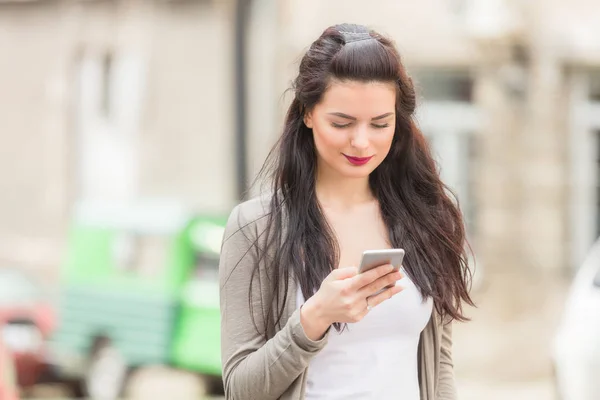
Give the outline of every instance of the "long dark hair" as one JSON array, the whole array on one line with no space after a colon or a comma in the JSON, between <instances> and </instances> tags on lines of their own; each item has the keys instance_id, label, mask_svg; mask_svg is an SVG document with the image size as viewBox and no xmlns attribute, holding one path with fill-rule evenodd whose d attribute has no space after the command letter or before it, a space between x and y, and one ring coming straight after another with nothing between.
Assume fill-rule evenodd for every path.
<instances>
[{"instance_id":1,"label":"long dark hair","mask_svg":"<svg viewBox=\"0 0 600 400\"><path fill-rule=\"evenodd\" d=\"M462 302L473 304L469 294L471 276L466 251L468 247L461 213L449 190L442 182L424 136L413 120L416 103L415 89L391 40L363 26L348 24L331 26L313 43L303 57L292 89L295 95L287 113L282 135L270 154L259 176L266 177L271 184L271 197L265 230L262 234L259 259L255 266L250 293L261 264L266 265L272 283L269 308L263 332L265 336L282 321L291 277L300 285L304 298L309 298L318 290L323 279L339 264L339 246L316 197L316 152L312 132L303 122L304 115L320 101L332 79L341 80L394 82L397 88L395 132L389 154L369 177L370 187L380 206L380 213L388 229L391 246L406 249L404 268L423 296L433 298L436 311L448 320L467 320L462 311Z\"/></svg>"}]
</instances>

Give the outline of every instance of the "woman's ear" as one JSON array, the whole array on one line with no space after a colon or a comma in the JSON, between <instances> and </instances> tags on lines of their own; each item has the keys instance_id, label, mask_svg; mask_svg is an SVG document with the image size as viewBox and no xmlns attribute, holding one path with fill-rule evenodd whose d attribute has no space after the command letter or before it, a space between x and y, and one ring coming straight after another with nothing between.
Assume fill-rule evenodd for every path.
<instances>
[{"instance_id":1,"label":"woman's ear","mask_svg":"<svg viewBox=\"0 0 600 400\"><path fill-rule=\"evenodd\" d=\"M305 113L303 119L305 125L310 129L313 129L312 111L308 111L306 112Z\"/></svg>"}]
</instances>

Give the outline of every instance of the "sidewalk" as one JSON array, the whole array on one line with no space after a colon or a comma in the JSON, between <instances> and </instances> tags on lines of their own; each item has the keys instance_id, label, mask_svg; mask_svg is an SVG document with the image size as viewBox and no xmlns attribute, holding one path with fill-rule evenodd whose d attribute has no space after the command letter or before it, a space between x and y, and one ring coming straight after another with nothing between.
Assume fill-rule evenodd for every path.
<instances>
[{"instance_id":1,"label":"sidewalk","mask_svg":"<svg viewBox=\"0 0 600 400\"><path fill-rule=\"evenodd\" d=\"M486 277L486 282L480 290L474 294L477 309L469 308L465 313L473 320L466 323L455 323L453 335L454 342L453 355L460 400L494 400L498 399L525 400L555 400L552 377L551 346L555 330L561 315L568 284L565 280L549 275L530 273L504 273Z\"/></svg>"},{"instance_id":2,"label":"sidewalk","mask_svg":"<svg viewBox=\"0 0 600 400\"><path fill-rule=\"evenodd\" d=\"M501 384L497 383L493 384L476 383L462 382L457 382L460 400L550 400L554 400L555 396L551 382L547 381L535 381L527 383L509 383Z\"/></svg>"}]
</instances>

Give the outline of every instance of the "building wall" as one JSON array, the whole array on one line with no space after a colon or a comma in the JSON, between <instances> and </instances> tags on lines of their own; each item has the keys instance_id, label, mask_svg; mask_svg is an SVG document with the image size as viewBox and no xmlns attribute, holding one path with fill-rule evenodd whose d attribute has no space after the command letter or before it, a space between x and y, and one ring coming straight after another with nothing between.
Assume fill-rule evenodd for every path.
<instances>
[{"instance_id":1,"label":"building wall","mask_svg":"<svg viewBox=\"0 0 600 400\"><path fill-rule=\"evenodd\" d=\"M423 68L432 69L465 68L475 75L475 104L483 114L478 146L477 169L474 173L478 215L473 239L479 260L490 271L559 271L575 267L579 258L573 257L572 218L569 203L573 196L571 170L572 158L569 154L569 69L600 65L596 56L600 47L599 33L593 17L599 11L597 3L587 0L578 0L577 7L557 1L549 2L445 2L430 0L417 6L411 3L386 2L378 7L366 8L352 2L286 1L286 12L282 14L287 27L282 50L287 56L283 66L287 68L289 81L296 71L298 57L326 26L341 22L360 22L390 35L395 39L409 71L417 73Z\"/></svg>"},{"instance_id":2,"label":"building wall","mask_svg":"<svg viewBox=\"0 0 600 400\"><path fill-rule=\"evenodd\" d=\"M228 213L236 198L234 144L235 121L234 116L233 53L233 24L230 5L217 2L188 2L179 4L159 4L153 9L152 48L149 60L148 90L143 117L141 143L143 156L140 181L140 195L144 197L158 197L173 196L182 200L185 205L195 209Z\"/></svg>"},{"instance_id":3,"label":"building wall","mask_svg":"<svg viewBox=\"0 0 600 400\"><path fill-rule=\"evenodd\" d=\"M54 266L66 219L69 187L67 178L68 156L68 140L64 113L67 100L65 90L66 55L69 49L69 41L65 34L70 25L61 8L44 3L36 5L0 5L0 51L2 58L0 65L0 131L1 142L0 195L0 262L4 265L9 264Z\"/></svg>"},{"instance_id":4,"label":"building wall","mask_svg":"<svg viewBox=\"0 0 600 400\"><path fill-rule=\"evenodd\" d=\"M233 143L232 2L154 2L128 0L93 2L39 2L23 5L0 5L0 49L6 62L0 63L0 131L2 135L2 164L0 179L4 195L0 199L0 259L2 263L24 266L54 277L61 259L68 224L79 201L128 200L139 196L177 201L188 209L227 212L235 202ZM102 63L107 53L113 60L114 85L110 86L112 116L99 117L102 87L82 88L81 76L89 73L102 75ZM131 77L142 80L133 87L126 81ZM104 155L104 161L93 159L99 154ZM134 165L129 172L119 168ZM132 179L122 179L127 172ZM123 181L119 187L112 180Z\"/></svg>"},{"instance_id":5,"label":"building wall","mask_svg":"<svg viewBox=\"0 0 600 400\"><path fill-rule=\"evenodd\" d=\"M287 11L283 18L287 18L285 41L281 49L287 56L288 80L297 72L297 58L318 37L325 27L342 22L360 22L394 38L409 72L416 76L424 69L442 72L449 69L462 70L472 75L475 81L474 107L478 108L482 115L482 125L476 134L478 146L476 160L478 170L472 171L474 183L474 199L477 203L477 211L471 239L477 254L478 263L492 269L502 267L506 262L517 263L522 260L514 250L518 240L515 234L519 225L514 216L520 210L518 189L509 183L517 173L516 165L510 162L515 153L512 138L517 136L514 126L509 125L515 112L511 106L511 101L497 75L506 57L503 45L490 49L473 40L472 34L465 26L466 12L452 9L449 3L435 0L429 0L418 4L390 1L373 8L361 7L361 2L345 1L320 2L316 1L286 1ZM419 121L426 125L431 121ZM503 190L505 183L508 190Z\"/></svg>"},{"instance_id":6,"label":"building wall","mask_svg":"<svg viewBox=\"0 0 600 400\"><path fill-rule=\"evenodd\" d=\"M76 201L113 186L111 178L89 189L82 171L88 157L82 146L82 121L87 121L90 132L114 132L123 154L107 166L106 174L125 183L114 192L125 198L174 198L186 207L225 212L236 202L234 146L233 1L172 2L124 0L92 2L43 2L0 6L0 50L5 61L0 66L0 130L2 137L0 179L4 195L0 199L0 260L50 269L60 261L62 241ZM554 271L573 266L573 205L570 102L570 71L600 67L598 29L592 16L599 6L592 1L578 0L577 7L555 1L541 5L511 0L508 15L516 21L505 30L483 30L469 18L468 5L474 2L430 0L417 4L391 1L367 9L361 1L284 1L254 0L251 6L248 60L248 86L249 174L252 179L279 134L283 117L291 96L283 94L297 72L298 61L304 50L327 26L344 21L364 23L395 38L411 74L426 69L464 69L475 78L474 104L484 116L478 133L477 168L473 173L477 206L474 240L481 263L491 270L530 268ZM141 80L138 95L130 93L127 81L121 88L129 102L116 95L117 110L123 106L123 124L97 124L81 111L79 78L81 60L97 60L109 52L118 60L131 60ZM118 172L127 159L133 160L128 182ZM514 52L524 47L525 60ZM91 170L103 172L102 163Z\"/></svg>"}]
</instances>

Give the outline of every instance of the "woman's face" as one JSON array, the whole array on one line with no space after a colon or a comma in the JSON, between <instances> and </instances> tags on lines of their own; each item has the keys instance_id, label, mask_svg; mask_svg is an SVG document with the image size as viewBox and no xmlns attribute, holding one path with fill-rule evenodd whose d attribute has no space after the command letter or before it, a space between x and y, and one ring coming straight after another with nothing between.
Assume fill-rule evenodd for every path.
<instances>
[{"instance_id":1,"label":"woman's face","mask_svg":"<svg viewBox=\"0 0 600 400\"><path fill-rule=\"evenodd\" d=\"M312 129L317 153L319 173L333 173L341 177L356 178L366 177L380 165L390 150L395 128L395 113L396 89L394 83L382 82L333 81L318 104L304 117L305 124Z\"/></svg>"}]
</instances>

